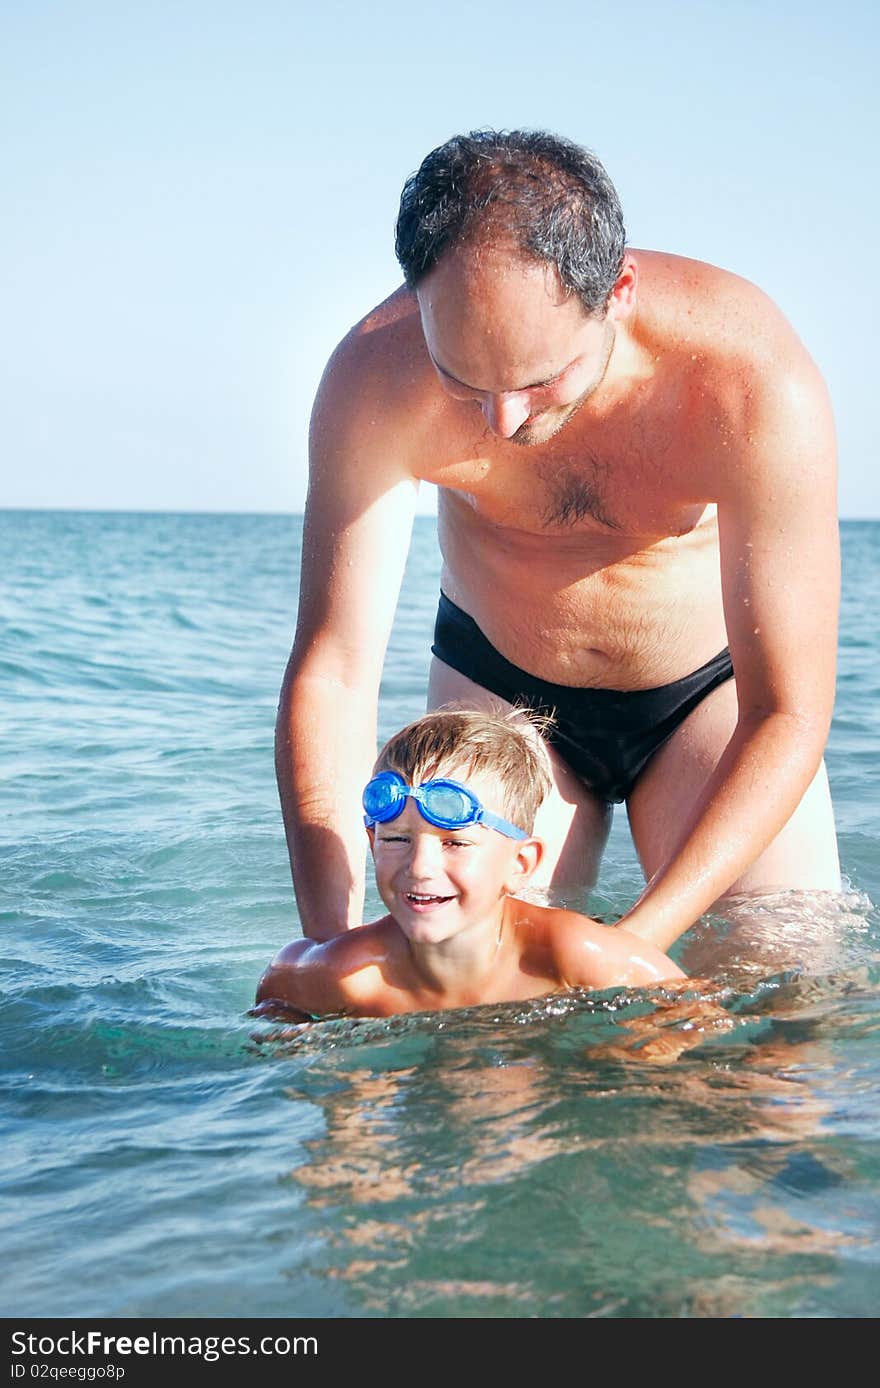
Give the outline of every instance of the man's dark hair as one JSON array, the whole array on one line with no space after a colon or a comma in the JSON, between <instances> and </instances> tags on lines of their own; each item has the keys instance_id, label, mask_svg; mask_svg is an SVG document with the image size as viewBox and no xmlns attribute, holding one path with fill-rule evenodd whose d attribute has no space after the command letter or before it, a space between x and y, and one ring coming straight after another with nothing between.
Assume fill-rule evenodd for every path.
<instances>
[{"instance_id":1,"label":"man's dark hair","mask_svg":"<svg viewBox=\"0 0 880 1388\"><path fill-rule=\"evenodd\" d=\"M617 193L598 157L572 142L545 132L484 130L454 137L430 153L404 186L396 229L396 252L408 285L412 290L450 248L486 232L510 236L523 254L554 264L563 285L578 296L589 314L604 310L623 263L625 247L623 215Z\"/></svg>"}]
</instances>

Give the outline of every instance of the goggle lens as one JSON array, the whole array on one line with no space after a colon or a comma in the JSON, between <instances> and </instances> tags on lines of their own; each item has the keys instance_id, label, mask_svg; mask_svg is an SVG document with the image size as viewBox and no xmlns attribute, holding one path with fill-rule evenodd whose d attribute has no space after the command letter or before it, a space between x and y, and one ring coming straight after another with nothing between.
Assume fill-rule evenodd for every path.
<instances>
[{"instance_id":1,"label":"goggle lens","mask_svg":"<svg viewBox=\"0 0 880 1388\"><path fill-rule=\"evenodd\" d=\"M426 813L426 817L438 827L449 828L465 827L476 819L479 807L473 796L463 788L446 783L439 782L418 788L422 791L418 797L421 806Z\"/></svg>"},{"instance_id":2,"label":"goggle lens","mask_svg":"<svg viewBox=\"0 0 880 1388\"><path fill-rule=\"evenodd\" d=\"M400 777L391 772L383 772L372 779L365 788L363 795L363 807L367 817L378 822L386 822L401 813L406 797L406 788Z\"/></svg>"}]
</instances>

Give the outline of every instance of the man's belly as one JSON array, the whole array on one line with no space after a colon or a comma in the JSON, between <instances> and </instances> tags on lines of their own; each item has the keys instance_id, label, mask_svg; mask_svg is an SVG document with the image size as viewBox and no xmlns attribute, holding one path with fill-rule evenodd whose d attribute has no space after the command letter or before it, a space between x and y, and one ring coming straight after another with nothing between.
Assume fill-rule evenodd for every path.
<instances>
[{"instance_id":1,"label":"man's belly","mask_svg":"<svg viewBox=\"0 0 880 1388\"><path fill-rule=\"evenodd\" d=\"M450 599L472 617L495 648L510 662L555 684L624 690L653 688L678 679L700 667L727 644L722 608L716 524L712 515L686 534L663 537L629 537L593 529L558 533L521 531L487 523L456 500L441 505L439 532L444 561L442 588Z\"/></svg>"}]
</instances>

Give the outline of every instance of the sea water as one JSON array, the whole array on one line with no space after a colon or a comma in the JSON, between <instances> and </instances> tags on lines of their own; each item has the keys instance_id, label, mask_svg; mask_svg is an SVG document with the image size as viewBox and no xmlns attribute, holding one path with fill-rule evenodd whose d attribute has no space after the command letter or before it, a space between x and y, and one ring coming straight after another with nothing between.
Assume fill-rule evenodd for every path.
<instances>
[{"instance_id":1,"label":"sea water","mask_svg":"<svg viewBox=\"0 0 880 1388\"><path fill-rule=\"evenodd\" d=\"M295 517L0 513L4 575L0 605L0 918L2 925L3 1243L6 1315L403 1317L868 1316L878 1312L880 1007L878 735L880 524L843 524L844 583L837 706L827 755L848 892L839 899L771 898L748 906L775 947L704 989L699 1007L670 991L574 993L537 1001L384 1021L333 1020L289 1032L247 1016L261 968L298 929L273 778L272 743L277 691L295 625L301 520ZM439 566L432 520L417 525L382 688L382 734L422 712ZM630 904L642 882L620 811L592 909L613 918Z\"/></svg>"}]
</instances>

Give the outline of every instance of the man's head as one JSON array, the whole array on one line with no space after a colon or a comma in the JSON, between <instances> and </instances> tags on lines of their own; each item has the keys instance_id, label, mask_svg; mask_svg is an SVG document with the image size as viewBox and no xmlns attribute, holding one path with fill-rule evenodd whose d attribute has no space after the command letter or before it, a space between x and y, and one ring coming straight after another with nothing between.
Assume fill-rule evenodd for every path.
<instances>
[{"instance_id":1,"label":"man's head","mask_svg":"<svg viewBox=\"0 0 880 1388\"><path fill-rule=\"evenodd\" d=\"M604 379L614 345L616 323L632 309L636 270L625 252L625 231L618 197L598 158L568 141L541 132L476 132L453 139L430 154L404 187L397 227L396 250L408 284L417 294L427 348L444 389L456 399L478 403L493 433L522 445L545 443L554 436Z\"/></svg>"},{"instance_id":2,"label":"man's head","mask_svg":"<svg viewBox=\"0 0 880 1388\"><path fill-rule=\"evenodd\" d=\"M547 751L533 723L523 714L496 714L462 710L446 710L428 715L395 735L380 752L373 774L396 773L405 787L420 787L437 780L452 780L465 787L480 806L506 825L501 830L478 822L449 828L433 821L447 815L444 802L419 804L410 796L402 797L393 818L375 823L370 829L379 892L388 909L410 939L436 943L469 928L480 929L493 922L505 897L525 885L541 858L542 842L532 836L536 812L551 784Z\"/></svg>"},{"instance_id":3,"label":"man's head","mask_svg":"<svg viewBox=\"0 0 880 1388\"><path fill-rule=\"evenodd\" d=\"M516 131L510 132L480 131L453 138L430 153L404 186L396 232L396 252L408 285L414 290L447 252L461 244L504 239L526 259L540 260L554 267L563 290L576 295L588 315L604 312L625 258L625 230L619 198L601 162L592 153L563 138L543 132Z\"/></svg>"}]
</instances>

